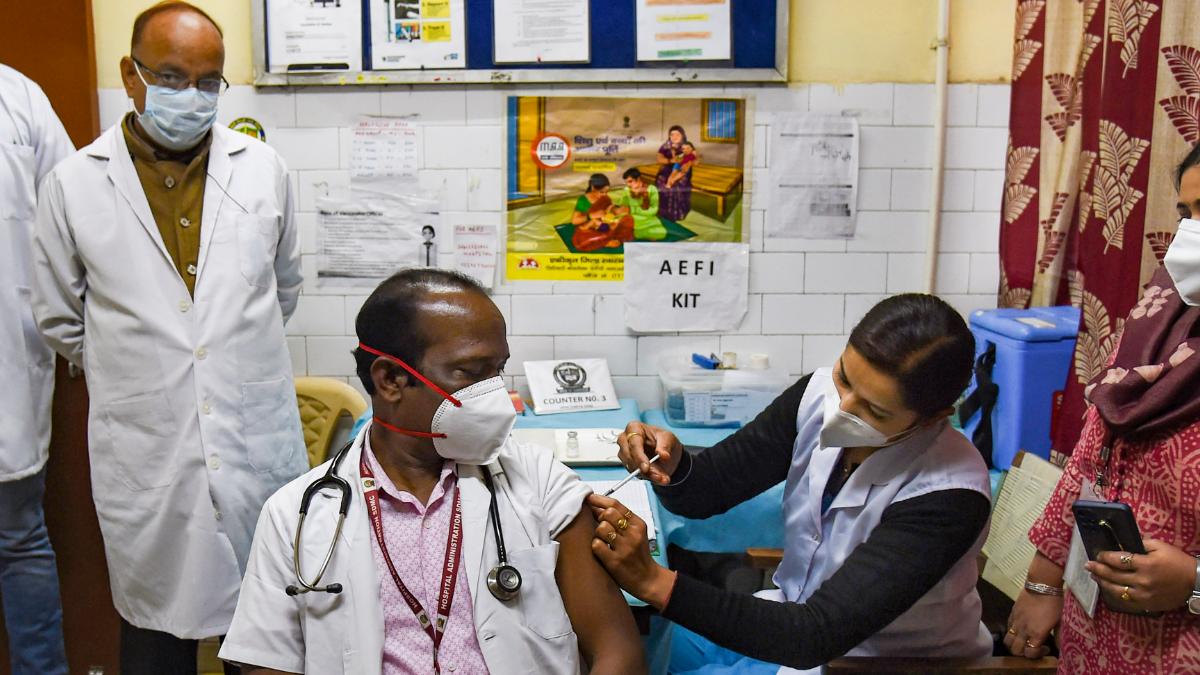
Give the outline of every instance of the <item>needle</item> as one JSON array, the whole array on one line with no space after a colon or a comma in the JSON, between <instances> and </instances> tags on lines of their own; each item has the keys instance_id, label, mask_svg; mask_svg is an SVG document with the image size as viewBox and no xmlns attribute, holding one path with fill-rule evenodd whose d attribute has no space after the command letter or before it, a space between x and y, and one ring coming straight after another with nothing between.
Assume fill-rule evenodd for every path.
<instances>
[{"instance_id":1,"label":"needle","mask_svg":"<svg viewBox=\"0 0 1200 675\"><path fill-rule=\"evenodd\" d=\"M636 470L632 472L613 487L604 493L603 496L607 497L612 495L625 485L635 478L639 476L641 470ZM659 459L660 455L656 453L654 457L650 459L648 463L652 464Z\"/></svg>"}]
</instances>

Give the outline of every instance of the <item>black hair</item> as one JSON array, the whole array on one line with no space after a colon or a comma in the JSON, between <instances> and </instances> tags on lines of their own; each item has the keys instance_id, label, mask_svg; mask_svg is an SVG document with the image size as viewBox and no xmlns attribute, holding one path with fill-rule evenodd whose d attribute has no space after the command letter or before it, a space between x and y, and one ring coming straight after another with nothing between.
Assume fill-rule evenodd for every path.
<instances>
[{"instance_id":1,"label":"black hair","mask_svg":"<svg viewBox=\"0 0 1200 675\"><path fill-rule=\"evenodd\" d=\"M695 150L695 146L691 141L685 140L681 142L680 146L686 145L691 146Z\"/></svg>"},{"instance_id":2,"label":"black hair","mask_svg":"<svg viewBox=\"0 0 1200 675\"><path fill-rule=\"evenodd\" d=\"M636 180L642 180L642 174L639 169L635 167L631 167L625 171L622 175L623 180L627 180L631 179Z\"/></svg>"},{"instance_id":3,"label":"black hair","mask_svg":"<svg viewBox=\"0 0 1200 675\"><path fill-rule=\"evenodd\" d=\"M672 125L668 130L667 139L669 143L670 139L670 133L674 131L680 132L682 138L681 140L681 144L684 142L688 142L688 138L686 133L682 126L678 125Z\"/></svg>"},{"instance_id":4,"label":"black hair","mask_svg":"<svg viewBox=\"0 0 1200 675\"><path fill-rule=\"evenodd\" d=\"M1190 169L1200 165L1200 142L1189 151L1189 152L1175 170L1175 185L1177 192L1181 187L1182 179L1184 174Z\"/></svg>"},{"instance_id":5,"label":"black hair","mask_svg":"<svg viewBox=\"0 0 1200 675\"><path fill-rule=\"evenodd\" d=\"M954 404L968 385L971 377L975 346L974 337L960 314L944 301L932 295L910 293L890 297L875 305L857 325L849 336L849 344L873 367L898 381L904 403L924 420Z\"/></svg>"},{"instance_id":6,"label":"black hair","mask_svg":"<svg viewBox=\"0 0 1200 675\"><path fill-rule=\"evenodd\" d=\"M206 12L198 7L182 0L163 0L140 13L135 19L133 26L131 42L131 54L140 42L146 26L155 16L169 12L184 11L196 14L208 21L223 38L223 32L219 24Z\"/></svg>"},{"instance_id":7,"label":"black hair","mask_svg":"<svg viewBox=\"0 0 1200 675\"><path fill-rule=\"evenodd\" d=\"M608 178L605 174L597 173L591 175L588 180L587 189L589 191L593 191L610 186L610 182Z\"/></svg>"},{"instance_id":8,"label":"black hair","mask_svg":"<svg viewBox=\"0 0 1200 675\"><path fill-rule=\"evenodd\" d=\"M436 236L436 231L434 227L430 225L424 225L421 231L423 235L427 231L435 236Z\"/></svg>"},{"instance_id":9,"label":"black hair","mask_svg":"<svg viewBox=\"0 0 1200 675\"><path fill-rule=\"evenodd\" d=\"M421 302L429 295L436 292L461 291L476 292L486 297L486 291L475 279L457 272L434 268L410 268L398 272L381 283L365 301L356 318L356 332L359 342L372 348L394 356L416 369L429 345L420 325ZM356 362L356 372L364 388L371 396L376 390L369 370L378 357L357 346L353 352Z\"/></svg>"}]
</instances>

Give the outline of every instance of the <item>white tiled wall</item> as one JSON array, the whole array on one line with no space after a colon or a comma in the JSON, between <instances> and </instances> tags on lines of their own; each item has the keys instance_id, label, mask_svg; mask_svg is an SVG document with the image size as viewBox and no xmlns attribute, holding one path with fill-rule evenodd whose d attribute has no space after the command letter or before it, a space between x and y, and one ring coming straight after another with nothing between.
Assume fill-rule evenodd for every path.
<instances>
[{"instance_id":1,"label":"white tiled wall","mask_svg":"<svg viewBox=\"0 0 1200 675\"><path fill-rule=\"evenodd\" d=\"M765 352L796 376L831 362L844 346L847 333L872 305L888 294L922 289L932 146L932 85L885 84L679 89L616 87L519 89L491 87L285 90L234 87L221 101L219 120L224 124L241 115L255 117L267 127L268 142L284 156L295 179L306 276L315 275L316 230L315 199L325 188L348 184L349 128L360 114L400 115L425 126L422 188L442 193L448 218L503 224L504 99L507 95L680 96L744 96L754 100L754 171L750 177L751 269L749 311L738 328L720 335L634 335L624 327L622 285L574 282L499 284L493 297L508 321L512 359L508 372L516 386L524 388L523 360L602 356L608 359L620 395L637 398L644 409L660 405L655 363L660 350ZM1009 106L1009 86L964 84L950 86L946 166L937 291L961 312L994 305L998 276L997 243ZM770 125L775 113L808 110L855 115L861 124L858 236L851 241L765 240L764 225L772 216L753 182L764 180L771 161ZM357 387L351 356L354 319L365 295L335 295L309 282L286 332L296 373L345 378ZM109 126L129 107L121 90L100 90L102 125Z\"/></svg>"}]
</instances>

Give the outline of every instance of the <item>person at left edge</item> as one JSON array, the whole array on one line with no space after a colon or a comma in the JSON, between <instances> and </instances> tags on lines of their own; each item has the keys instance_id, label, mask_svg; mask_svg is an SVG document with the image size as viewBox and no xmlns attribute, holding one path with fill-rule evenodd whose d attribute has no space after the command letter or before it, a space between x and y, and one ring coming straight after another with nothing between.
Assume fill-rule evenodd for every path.
<instances>
[{"instance_id":1,"label":"person at left edge","mask_svg":"<svg viewBox=\"0 0 1200 675\"><path fill-rule=\"evenodd\" d=\"M613 581L591 555L590 542L595 523L582 501L591 490L548 450L514 441L510 436L516 413L501 376L509 355L504 318L482 288L469 277L438 269L412 268L393 275L373 292L357 315L357 373L372 398L373 420L328 462L284 487L269 499L262 512L234 620L219 655L253 674L291 673L375 675L554 674L631 675L645 673L644 658L631 612ZM519 588L498 589L488 581L507 564L521 576ZM446 623L422 627L421 617L448 616ZM344 499L346 516L339 533L337 529Z\"/></svg>"},{"instance_id":2,"label":"person at left edge","mask_svg":"<svg viewBox=\"0 0 1200 675\"><path fill-rule=\"evenodd\" d=\"M56 560L47 532L42 506L51 427L51 405L55 374L53 350L37 334L29 298L30 259L37 186L55 164L75 150L65 130L40 86L17 71L0 63L0 240L0 350L0 382L4 382L3 407L5 414L0 421L0 588L12 670L15 675L58 675L67 673Z\"/></svg>"},{"instance_id":3,"label":"person at left edge","mask_svg":"<svg viewBox=\"0 0 1200 675\"><path fill-rule=\"evenodd\" d=\"M283 161L268 146L244 134L213 125L218 97L227 86L222 75L224 50L220 28L201 10L179 1L149 7L134 23L131 51L120 63L124 86L136 109L92 143L57 166L45 179L37 212L33 305L39 329L54 349L85 371L90 398L88 430L93 496L104 541L115 607L122 618L121 670L125 675L195 672L196 639L225 634L232 618L257 516L270 493L308 468L283 325L295 308L302 280L291 189Z\"/></svg>"}]
</instances>

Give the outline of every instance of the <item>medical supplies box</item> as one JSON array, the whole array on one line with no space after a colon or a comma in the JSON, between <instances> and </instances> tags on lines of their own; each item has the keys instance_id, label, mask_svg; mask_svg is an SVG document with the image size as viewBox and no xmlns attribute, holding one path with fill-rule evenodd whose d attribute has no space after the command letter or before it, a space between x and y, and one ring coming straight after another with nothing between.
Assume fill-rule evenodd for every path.
<instances>
[{"instance_id":1,"label":"medical supplies box","mask_svg":"<svg viewBox=\"0 0 1200 675\"><path fill-rule=\"evenodd\" d=\"M1054 412L1056 394L1065 388L1072 360L1080 318L1080 309L1065 306L1033 308L1027 310L1005 309L982 310L972 313L969 323L976 339L976 372L967 395L977 390L980 373L998 387L991 415L993 465L999 469L1007 469L1018 452L1025 451L1047 459L1051 448L1051 422ZM982 408L966 421L963 430L971 438L980 425L984 412ZM990 359L980 360L989 350L994 350L994 364L989 364Z\"/></svg>"},{"instance_id":2,"label":"medical supplies box","mask_svg":"<svg viewBox=\"0 0 1200 675\"><path fill-rule=\"evenodd\" d=\"M669 423L676 427L736 428L751 420L788 387L789 377L785 371L769 367L769 361L759 355L748 361L758 367L739 369L707 369L694 364L689 353L669 353L659 359L659 373L664 393L664 411Z\"/></svg>"}]
</instances>

